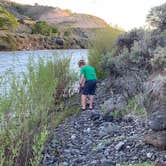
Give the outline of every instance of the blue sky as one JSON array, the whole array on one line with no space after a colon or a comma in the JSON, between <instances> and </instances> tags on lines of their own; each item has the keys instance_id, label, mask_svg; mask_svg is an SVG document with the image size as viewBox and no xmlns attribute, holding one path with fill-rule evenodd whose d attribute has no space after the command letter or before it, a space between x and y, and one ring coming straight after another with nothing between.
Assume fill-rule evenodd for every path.
<instances>
[{"instance_id":1,"label":"blue sky","mask_svg":"<svg viewBox=\"0 0 166 166\"><path fill-rule=\"evenodd\" d=\"M126 30L129 30L135 27L139 27L145 25L146 16L150 9L155 6L160 5L166 2L166 0L13 0L20 3L31 4L37 3L43 5L53 6L62 8L63 9L69 9L77 13L83 13L95 15L105 20L107 23L120 26L121 27Z\"/></svg>"}]
</instances>

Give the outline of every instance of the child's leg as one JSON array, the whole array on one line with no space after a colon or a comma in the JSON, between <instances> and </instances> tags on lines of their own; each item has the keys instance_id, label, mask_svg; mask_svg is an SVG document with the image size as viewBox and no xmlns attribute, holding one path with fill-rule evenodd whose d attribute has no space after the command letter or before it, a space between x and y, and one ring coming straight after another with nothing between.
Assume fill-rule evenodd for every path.
<instances>
[{"instance_id":1,"label":"child's leg","mask_svg":"<svg viewBox=\"0 0 166 166\"><path fill-rule=\"evenodd\" d=\"M82 109L86 109L86 95L81 95L81 103Z\"/></svg>"},{"instance_id":2,"label":"child's leg","mask_svg":"<svg viewBox=\"0 0 166 166\"><path fill-rule=\"evenodd\" d=\"M93 109L94 97L94 95L90 95L90 101L89 108L92 109Z\"/></svg>"}]
</instances>

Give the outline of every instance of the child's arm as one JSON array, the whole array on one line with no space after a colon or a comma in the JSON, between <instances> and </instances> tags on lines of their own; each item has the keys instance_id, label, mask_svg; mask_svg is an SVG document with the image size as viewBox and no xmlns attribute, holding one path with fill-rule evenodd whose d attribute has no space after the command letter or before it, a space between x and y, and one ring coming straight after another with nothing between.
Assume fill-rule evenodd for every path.
<instances>
[{"instance_id":1,"label":"child's arm","mask_svg":"<svg viewBox=\"0 0 166 166\"><path fill-rule=\"evenodd\" d=\"M84 87L85 82L85 78L83 74L80 76L80 81L79 82L81 87Z\"/></svg>"}]
</instances>

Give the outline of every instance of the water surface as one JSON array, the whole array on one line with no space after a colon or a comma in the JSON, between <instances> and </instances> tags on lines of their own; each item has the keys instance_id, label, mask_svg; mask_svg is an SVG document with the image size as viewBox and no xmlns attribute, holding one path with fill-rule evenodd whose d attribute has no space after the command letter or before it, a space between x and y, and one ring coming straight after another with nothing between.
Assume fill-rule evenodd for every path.
<instances>
[{"instance_id":1,"label":"water surface","mask_svg":"<svg viewBox=\"0 0 166 166\"><path fill-rule=\"evenodd\" d=\"M36 63L40 57L44 58L46 60L53 55L58 56L58 57L61 56L71 57L71 65L70 63L71 69L78 70L79 70L77 64L80 59L84 59L87 60L88 52L88 50L84 49L68 49L64 50L47 50L29 51L25 51L7 52L0 52L0 75L2 75L9 69L13 71L17 74L18 74L27 70L28 60L32 55Z\"/></svg>"}]
</instances>

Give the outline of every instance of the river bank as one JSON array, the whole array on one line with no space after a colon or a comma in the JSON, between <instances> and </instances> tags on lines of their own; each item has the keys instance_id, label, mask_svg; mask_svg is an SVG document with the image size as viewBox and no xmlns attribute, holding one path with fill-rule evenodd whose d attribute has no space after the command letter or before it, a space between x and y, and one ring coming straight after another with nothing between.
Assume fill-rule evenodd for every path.
<instances>
[{"instance_id":1,"label":"river bank","mask_svg":"<svg viewBox=\"0 0 166 166\"><path fill-rule=\"evenodd\" d=\"M88 48L88 40L87 38L71 37L51 37L39 35L23 34L17 34L4 32L0 34L1 39L0 42L0 51L16 51L31 50L35 50L54 49L78 49L82 48L84 49Z\"/></svg>"},{"instance_id":2,"label":"river bank","mask_svg":"<svg viewBox=\"0 0 166 166\"><path fill-rule=\"evenodd\" d=\"M47 128L50 127L54 128L66 118L78 112L77 106L70 110L64 106L62 110L64 92L74 84L76 77L76 71L70 70L70 66L74 66L74 60L70 64L71 54L67 56L70 53L74 50L66 51L65 58L62 56L56 56L51 52L47 55L45 50L44 52L38 51L30 55L31 52L17 52L14 56L12 52L3 52L0 58L0 104L0 139L3 144L0 147L0 165L9 165L7 166L15 165L19 166L26 165L39 165L44 142L47 138ZM76 55L78 55L78 50L75 50ZM65 53L61 50L60 54ZM77 61L78 56L74 59ZM82 53L86 56L85 52ZM81 53L79 53L80 57Z\"/></svg>"},{"instance_id":3,"label":"river bank","mask_svg":"<svg viewBox=\"0 0 166 166\"><path fill-rule=\"evenodd\" d=\"M93 166L111 166L134 165L139 163L139 165L153 166L157 163L166 161L166 151L158 149L150 145L145 142L144 137L147 133L151 131L149 127L148 121L145 116L135 115L131 113L127 114L122 117L114 117L116 116L109 117L104 115L102 106L104 102L108 100L108 99L113 101L115 97L114 95L110 96L109 93L102 93L102 99L101 96L101 89L105 87L104 81L98 87L98 92L95 101L95 107L94 111L87 110L66 120L66 121L53 130L51 130L52 136L45 142L45 149L42 156L42 164L40 165L47 166L59 165L66 166L86 166L84 165ZM120 100L117 104L121 104Z\"/></svg>"}]
</instances>

